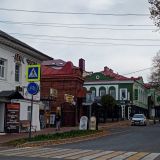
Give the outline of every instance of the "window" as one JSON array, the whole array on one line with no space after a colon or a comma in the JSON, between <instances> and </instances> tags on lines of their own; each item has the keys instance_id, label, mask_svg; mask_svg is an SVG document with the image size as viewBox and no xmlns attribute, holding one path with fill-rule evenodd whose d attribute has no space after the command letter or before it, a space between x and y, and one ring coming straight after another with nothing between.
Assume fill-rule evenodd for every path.
<instances>
[{"instance_id":1,"label":"window","mask_svg":"<svg viewBox=\"0 0 160 160\"><path fill-rule=\"evenodd\" d=\"M16 62L15 67L15 81L18 82L20 81L20 64L17 64Z\"/></svg>"},{"instance_id":2,"label":"window","mask_svg":"<svg viewBox=\"0 0 160 160\"><path fill-rule=\"evenodd\" d=\"M99 95L100 97L106 95L106 91L105 87L100 87L99 91Z\"/></svg>"},{"instance_id":3,"label":"window","mask_svg":"<svg viewBox=\"0 0 160 160\"><path fill-rule=\"evenodd\" d=\"M116 98L116 93L115 86L114 88L113 86L109 88L109 93L115 100Z\"/></svg>"},{"instance_id":4,"label":"window","mask_svg":"<svg viewBox=\"0 0 160 160\"><path fill-rule=\"evenodd\" d=\"M96 96L96 88L95 87L91 87L90 90L92 94L92 95Z\"/></svg>"},{"instance_id":5,"label":"window","mask_svg":"<svg viewBox=\"0 0 160 160\"><path fill-rule=\"evenodd\" d=\"M31 120L31 106L28 106L27 111L27 120Z\"/></svg>"},{"instance_id":6,"label":"window","mask_svg":"<svg viewBox=\"0 0 160 160\"><path fill-rule=\"evenodd\" d=\"M127 89L120 89L120 99L123 100L127 100Z\"/></svg>"},{"instance_id":7,"label":"window","mask_svg":"<svg viewBox=\"0 0 160 160\"><path fill-rule=\"evenodd\" d=\"M0 78L4 79L5 78L6 70L6 60L2 59L0 59Z\"/></svg>"},{"instance_id":8,"label":"window","mask_svg":"<svg viewBox=\"0 0 160 160\"><path fill-rule=\"evenodd\" d=\"M134 100L138 100L138 89L135 89L134 92Z\"/></svg>"}]
</instances>

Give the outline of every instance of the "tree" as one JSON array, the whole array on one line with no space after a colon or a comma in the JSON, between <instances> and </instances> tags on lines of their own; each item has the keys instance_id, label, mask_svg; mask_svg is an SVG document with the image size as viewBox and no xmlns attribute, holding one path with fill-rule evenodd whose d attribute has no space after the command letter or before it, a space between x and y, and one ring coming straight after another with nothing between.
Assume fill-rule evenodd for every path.
<instances>
[{"instance_id":1,"label":"tree","mask_svg":"<svg viewBox=\"0 0 160 160\"><path fill-rule=\"evenodd\" d=\"M150 9L149 7L150 10L151 18L154 22L154 23L159 29L160 25L160 0L148 0L148 1L151 5Z\"/></svg>"},{"instance_id":2,"label":"tree","mask_svg":"<svg viewBox=\"0 0 160 160\"><path fill-rule=\"evenodd\" d=\"M105 122L107 117L106 114L107 113L111 113L112 121L114 120L113 115L114 109L116 105L116 100L110 95L105 95L101 97L101 103L104 108L105 114L104 112L104 116Z\"/></svg>"},{"instance_id":3,"label":"tree","mask_svg":"<svg viewBox=\"0 0 160 160\"><path fill-rule=\"evenodd\" d=\"M157 88L160 88L160 51L155 55L157 56L153 57L152 64L153 67L152 68L150 79L152 85Z\"/></svg>"}]
</instances>

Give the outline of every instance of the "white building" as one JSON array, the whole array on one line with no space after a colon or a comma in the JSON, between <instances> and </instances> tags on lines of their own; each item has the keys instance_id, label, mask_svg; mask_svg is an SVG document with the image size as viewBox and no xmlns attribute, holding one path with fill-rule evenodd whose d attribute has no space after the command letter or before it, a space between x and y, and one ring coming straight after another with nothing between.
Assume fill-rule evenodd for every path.
<instances>
[{"instance_id":1,"label":"white building","mask_svg":"<svg viewBox=\"0 0 160 160\"><path fill-rule=\"evenodd\" d=\"M0 132L5 132L9 130L7 128L9 124L12 130L17 129L14 125L22 120L29 120L31 112L30 107L31 106L30 101L26 99L27 95L26 94L26 87L28 83L25 76L26 70L26 66L30 64L41 64L42 61L47 60L51 60L52 58L44 54L24 43L5 33L0 30ZM33 104L32 124L37 127L37 130L40 130L39 113L39 102L41 102L37 99L40 97L40 93L39 96L35 99L39 101L34 101ZM18 112L13 108L17 109L16 105L20 107L19 108ZM17 89L20 92L16 92Z\"/></svg>"}]
</instances>

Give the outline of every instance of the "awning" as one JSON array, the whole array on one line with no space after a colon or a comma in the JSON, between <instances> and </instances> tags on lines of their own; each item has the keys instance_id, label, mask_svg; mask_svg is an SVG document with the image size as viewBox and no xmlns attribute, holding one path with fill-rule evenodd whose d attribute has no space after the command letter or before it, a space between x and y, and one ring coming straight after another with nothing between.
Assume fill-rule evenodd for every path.
<instances>
[{"instance_id":1,"label":"awning","mask_svg":"<svg viewBox=\"0 0 160 160\"><path fill-rule=\"evenodd\" d=\"M14 99L24 99L24 97L17 91L11 90L7 90L9 91L1 91L0 94L0 99L5 99L9 100Z\"/></svg>"}]
</instances>

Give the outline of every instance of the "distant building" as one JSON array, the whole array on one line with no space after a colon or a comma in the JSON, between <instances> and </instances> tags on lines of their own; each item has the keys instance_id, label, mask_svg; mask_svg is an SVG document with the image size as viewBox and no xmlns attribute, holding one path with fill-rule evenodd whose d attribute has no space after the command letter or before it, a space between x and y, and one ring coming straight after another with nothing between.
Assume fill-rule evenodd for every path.
<instances>
[{"instance_id":1,"label":"distant building","mask_svg":"<svg viewBox=\"0 0 160 160\"><path fill-rule=\"evenodd\" d=\"M104 67L104 70L99 72L94 73L85 77L85 79L84 86L89 93L90 90L92 98L92 102L99 97L100 97L107 94L111 95L117 102L117 106L119 106L119 117L122 118L129 118L129 116L131 112L136 113L143 113L147 115L148 113L148 91L143 81L142 77L134 78L135 77L128 78L124 76L120 75L116 73L111 69L107 67Z\"/></svg>"}]
</instances>

